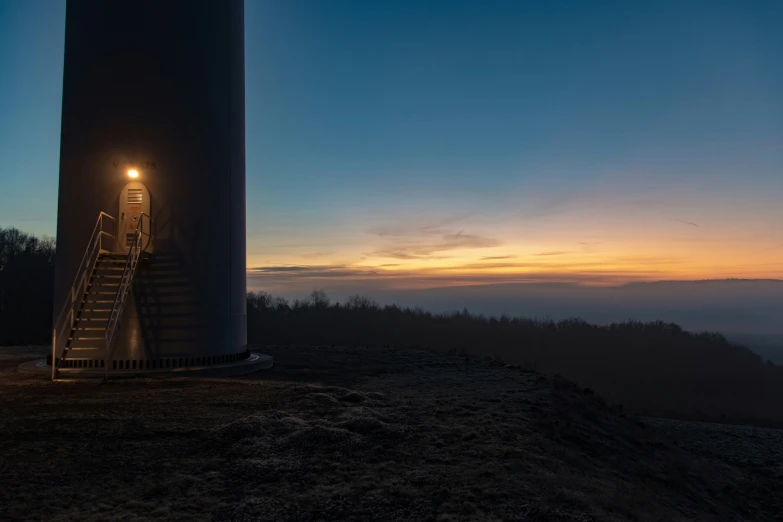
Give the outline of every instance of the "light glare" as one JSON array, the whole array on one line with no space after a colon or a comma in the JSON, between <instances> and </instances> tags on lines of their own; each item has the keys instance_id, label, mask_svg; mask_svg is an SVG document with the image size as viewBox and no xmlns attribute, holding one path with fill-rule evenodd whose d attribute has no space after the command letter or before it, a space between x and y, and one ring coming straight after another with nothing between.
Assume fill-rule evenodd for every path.
<instances>
[{"instance_id":1,"label":"light glare","mask_svg":"<svg viewBox=\"0 0 783 522\"><path fill-rule=\"evenodd\" d=\"M128 176L131 178L137 178L139 175L138 171L135 169L132 169L128 170Z\"/></svg>"}]
</instances>

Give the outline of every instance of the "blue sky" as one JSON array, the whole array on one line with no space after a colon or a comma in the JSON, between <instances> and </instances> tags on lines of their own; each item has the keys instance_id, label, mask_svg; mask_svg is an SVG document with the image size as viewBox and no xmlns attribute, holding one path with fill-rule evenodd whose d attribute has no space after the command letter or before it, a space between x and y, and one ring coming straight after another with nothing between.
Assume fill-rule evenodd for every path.
<instances>
[{"instance_id":1,"label":"blue sky","mask_svg":"<svg viewBox=\"0 0 783 522\"><path fill-rule=\"evenodd\" d=\"M656 279L731 277L783 277L783 63L783 2L537 2L485 1L378 2L246 0L246 58L248 261L251 287L320 286L381 277L411 286L539 279L598 283ZM50 0L0 0L0 226L15 226L34 233L54 234L55 226L65 2Z\"/></svg>"}]
</instances>

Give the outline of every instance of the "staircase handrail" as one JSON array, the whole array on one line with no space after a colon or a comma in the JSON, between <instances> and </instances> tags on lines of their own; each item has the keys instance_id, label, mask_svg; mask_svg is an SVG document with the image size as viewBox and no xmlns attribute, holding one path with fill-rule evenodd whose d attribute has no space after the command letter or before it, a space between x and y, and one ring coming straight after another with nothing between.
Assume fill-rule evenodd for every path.
<instances>
[{"instance_id":1,"label":"staircase handrail","mask_svg":"<svg viewBox=\"0 0 783 522\"><path fill-rule=\"evenodd\" d=\"M108 378L109 365L111 360L112 346L130 289L141 254L155 237L151 234L144 233L142 224L145 217L150 221L150 230L152 230L152 218L147 213L142 213L134 231L134 237L131 246L129 247L120 282L105 329L105 378ZM147 235L150 239L146 245L142 246L142 235Z\"/></svg>"},{"instance_id":2,"label":"staircase handrail","mask_svg":"<svg viewBox=\"0 0 783 522\"><path fill-rule=\"evenodd\" d=\"M100 253L105 251L102 247L102 237L107 236L112 238L115 244L113 245L116 249L116 235L104 231L104 218L108 218L116 225L116 218L102 211L98 215L97 220L71 287L59 314L53 324L52 335L52 359L51 363L52 379L56 378L59 357L68 337L64 333L72 330L75 319L75 306L83 300L89 281L89 274L91 274Z\"/></svg>"}]
</instances>

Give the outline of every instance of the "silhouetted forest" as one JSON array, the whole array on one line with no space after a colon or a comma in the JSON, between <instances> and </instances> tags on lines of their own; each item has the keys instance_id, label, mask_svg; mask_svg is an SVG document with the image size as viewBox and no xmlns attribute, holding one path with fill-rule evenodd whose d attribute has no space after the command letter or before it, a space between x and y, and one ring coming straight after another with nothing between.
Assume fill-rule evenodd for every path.
<instances>
[{"instance_id":1,"label":"silhouetted forest","mask_svg":"<svg viewBox=\"0 0 783 522\"><path fill-rule=\"evenodd\" d=\"M783 368L764 361L758 354L715 333L690 333L675 324L660 322L627 322L598 327L577 318L558 322L511 317L486 317L463 310L444 315L390 305L382 306L367 297L353 296L344 303L332 302L323 291L314 291L307 299L290 302L263 292L247 294L248 340L253 344L328 345L414 347L452 354L494 358L523 369L558 373L618 403L654 414L679 414L699 418L776 419L783 422ZM0 230L0 345L45 344L50 343L55 244L51 238L37 238L13 228Z\"/></svg>"},{"instance_id":2,"label":"silhouetted forest","mask_svg":"<svg viewBox=\"0 0 783 522\"><path fill-rule=\"evenodd\" d=\"M363 296L353 296L345 303L332 303L323 291L314 291L309 298L291 303L263 292L248 294L248 339L254 344L388 345L398 347L414 347L448 353L494 358L526 369L557 373L599 393L611 401L651 413L682 414L695 418L774 419L783 420L783 368L764 361L760 356L743 346L727 341L720 333L688 333L675 324L662 322L625 322L602 326L591 325L579 319L556 321L474 315L465 310L446 314L434 314L423 310L381 305Z\"/></svg>"},{"instance_id":3,"label":"silhouetted forest","mask_svg":"<svg viewBox=\"0 0 783 522\"><path fill-rule=\"evenodd\" d=\"M55 242L53 238L39 238L14 228L0 229L0 345L29 344L45 344L51 342L52 304L53 295Z\"/></svg>"}]
</instances>

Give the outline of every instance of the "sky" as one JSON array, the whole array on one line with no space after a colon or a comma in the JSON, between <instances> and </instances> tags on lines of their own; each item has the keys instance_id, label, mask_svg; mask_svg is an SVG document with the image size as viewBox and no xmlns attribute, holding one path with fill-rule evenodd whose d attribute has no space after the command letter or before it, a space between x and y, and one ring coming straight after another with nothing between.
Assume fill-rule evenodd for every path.
<instances>
[{"instance_id":1,"label":"sky","mask_svg":"<svg viewBox=\"0 0 783 522\"><path fill-rule=\"evenodd\" d=\"M349 291L415 290L462 285L565 282L583 285L614 285L641 281L735 278L783 279L783 1L522 2L514 1L246 1L247 287L283 293L317 287ZM53 235L55 230L64 31L64 0L0 0L0 227L15 226L31 233Z\"/></svg>"}]
</instances>

